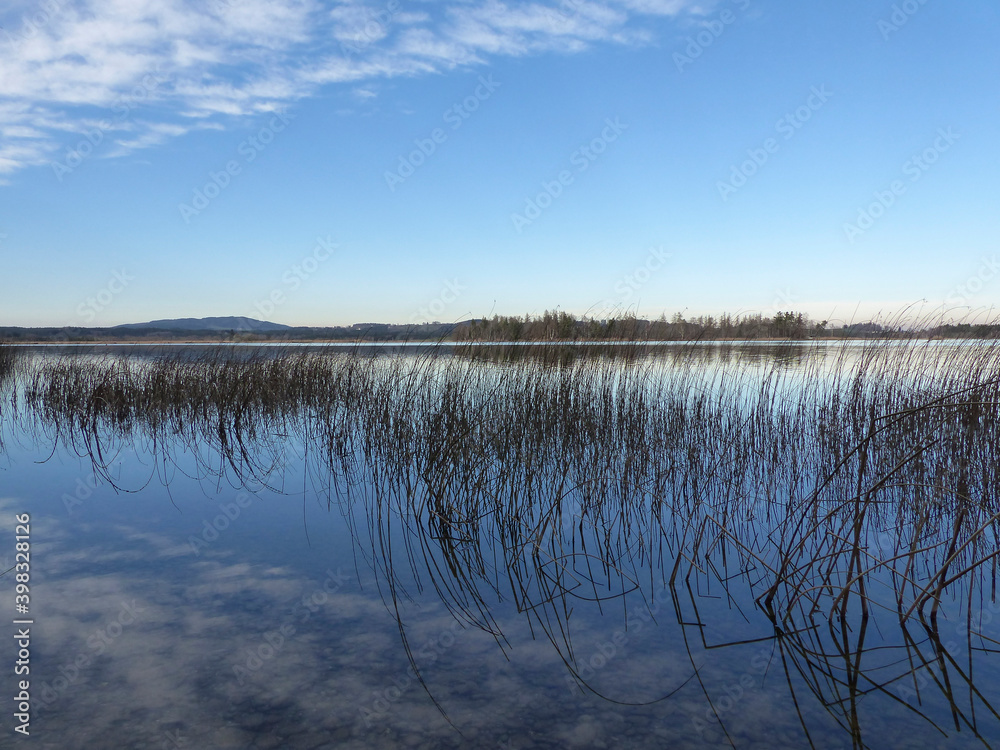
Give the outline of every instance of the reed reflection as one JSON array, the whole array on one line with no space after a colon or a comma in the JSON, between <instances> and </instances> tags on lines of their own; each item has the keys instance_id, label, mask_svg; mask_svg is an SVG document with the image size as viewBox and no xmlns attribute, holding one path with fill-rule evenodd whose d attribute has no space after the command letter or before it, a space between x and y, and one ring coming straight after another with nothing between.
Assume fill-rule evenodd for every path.
<instances>
[{"instance_id":1,"label":"reed reflection","mask_svg":"<svg viewBox=\"0 0 1000 750\"><path fill-rule=\"evenodd\" d=\"M988 743L998 735L996 637L983 613L994 613L998 546L998 347L990 341L952 347L874 341L859 347L670 346L660 351L510 347L399 356L375 353L269 352L266 357L217 351L150 358L63 358L37 362L26 375L20 423L36 442L58 443L79 453L110 483L108 458L127 450L156 457L157 467L194 455L203 477L277 488L304 452L305 473L330 503L362 511L352 537L378 575L381 594L398 619L401 642L419 679L420 669L409 642L404 604L410 588L432 589L462 626L478 628L508 647L496 610L512 605L551 646L580 689L621 705L647 705L699 693L712 721L704 729L733 741L719 686L703 675L704 663L752 643L770 647L769 669L780 669L805 738L821 715L836 722L852 746L867 746L865 705L899 713L945 737L961 731ZM637 702L595 686L573 637L574 622L613 615L627 628L656 626L668 646L682 642L691 667L666 678L657 693ZM741 636L721 643L705 640L720 618ZM673 618L653 607L669 590Z\"/></svg>"}]
</instances>

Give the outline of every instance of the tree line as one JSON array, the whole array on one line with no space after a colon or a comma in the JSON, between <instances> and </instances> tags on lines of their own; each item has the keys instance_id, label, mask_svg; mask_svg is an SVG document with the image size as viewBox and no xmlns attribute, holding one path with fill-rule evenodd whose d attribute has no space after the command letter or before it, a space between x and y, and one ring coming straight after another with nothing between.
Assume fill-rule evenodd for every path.
<instances>
[{"instance_id":1,"label":"tree line","mask_svg":"<svg viewBox=\"0 0 1000 750\"><path fill-rule=\"evenodd\" d=\"M456 327L453 338L459 341L540 341L615 340L678 341L736 339L796 339L856 335L862 331L831 330L827 321L812 321L806 314L794 312L779 312L770 317L760 314L708 316L699 316L688 319L678 312L669 319L665 316L652 320L626 315L610 319L578 318L565 312L546 311L538 316L498 316L470 321L467 325ZM881 332L883 327L873 324Z\"/></svg>"},{"instance_id":2,"label":"tree line","mask_svg":"<svg viewBox=\"0 0 1000 750\"><path fill-rule=\"evenodd\" d=\"M782 311L770 316L759 313L714 316L706 315L686 318L680 313L651 320L627 314L607 319L578 317L565 312L547 310L540 315L496 316L453 323L434 322L417 324L366 323L332 327L291 327L281 331L205 330L192 331L155 328L85 328L81 327L45 328L0 327L0 342L85 342L102 343L199 341L220 343L301 341L386 342L424 341L483 342L655 341L778 340L936 337L941 338L1000 338L1000 323L938 323L904 327L865 322L835 326L826 321L814 321L801 312Z\"/></svg>"}]
</instances>

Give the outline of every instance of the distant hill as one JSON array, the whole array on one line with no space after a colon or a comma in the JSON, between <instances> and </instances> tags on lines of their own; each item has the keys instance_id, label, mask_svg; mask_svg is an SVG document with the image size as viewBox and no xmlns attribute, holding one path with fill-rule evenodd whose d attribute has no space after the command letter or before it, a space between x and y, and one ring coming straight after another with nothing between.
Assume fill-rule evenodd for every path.
<instances>
[{"instance_id":1,"label":"distant hill","mask_svg":"<svg viewBox=\"0 0 1000 750\"><path fill-rule=\"evenodd\" d=\"M269 332L290 330L289 326L242 317L210 317L206 318L189 318L156 320L145 323L125 324L113 327L117 329L154 329L176 331L218 331L222 332L235 331Z\"/></svg>"}]
</instances>

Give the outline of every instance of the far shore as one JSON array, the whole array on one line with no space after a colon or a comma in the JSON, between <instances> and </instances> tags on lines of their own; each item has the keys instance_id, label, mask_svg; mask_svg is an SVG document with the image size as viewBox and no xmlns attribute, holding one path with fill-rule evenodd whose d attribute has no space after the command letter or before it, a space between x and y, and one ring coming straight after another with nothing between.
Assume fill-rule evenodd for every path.
<instances>
[{"instance_id":1,"label":"far shore","mask_svg":"<svg viewBox=\"0 0 1000 750\"><path fill-rule=\"evenodd\" d=\"M0 343L20 347L42 346L46 347L77 346L111 347L130 346L278 346L285 345L308 346L440 346L546 346L600 345L613 346L657 346L687 344L742 344L771 343L806 344L819 342L870 341L933 341L990 340L996 337L944 336L915 333L906 334L863 336L822 336L803 338L760 337L756 338L714 338L659 340L564 339L507 341L503 340L475 341L447 339L395 339L383 340L361 339L267 339L255 340L192 338L188 339L151 339L91 340L83 339L8 341Z\"/></svg>"}]
</instances>

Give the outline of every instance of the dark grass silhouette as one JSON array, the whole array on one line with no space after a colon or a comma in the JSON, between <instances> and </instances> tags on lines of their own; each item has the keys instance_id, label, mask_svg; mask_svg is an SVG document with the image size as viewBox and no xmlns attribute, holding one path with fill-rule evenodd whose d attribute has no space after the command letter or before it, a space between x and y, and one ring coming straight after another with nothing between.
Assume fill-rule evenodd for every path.
<instances>
[{"instance_id":1,"label":"dark grass silhouette","mask_svg":"<svg viewBox=\"0 0 1000 750\"><path fill-rule=\"evenodd\" d=\"M733 601L750 601L772 622L776 652L788 674L796 674L859 747L865 746L858 708L860 696L873 691L906 704L945 736L939 717L924 709L929 688L912 701L901 700L895 687L930 664L956 728L979 735L981 722L1000 719L985 690L976 690L970 665L961 666L942 645L939 618L965 616L968 649L994 649L971 615L973 602L995 602L1000 526L1000 434L1000 345L995 341L926 342L885 337L854 344L678 345L653 351L632 343L599 347L468 346L411 356L283 350L187 353L150 358L66 358L37 364L26 377L23 423L87 456L108 482L107 459L128 445L153 446L162 461L185 449L204 457L204 473L277 486L291 440L323 467L330 501L364 503L369 528L353 530L359 547L366 547L384 597L396 613L413 668L401 605L416 571L463 624L489 632L506 647L490 603L511 600L553 646L586 691L568 625L574 606L631 607L657 580L670 588L686 642L702 581L722 588ZM866 636L875 622L897 635L878 639L901 653L893 669L866 669ZM692 670L644 702L664 699L696 682L714 706L692 658Z\"/></svg>"}]
</instances>

